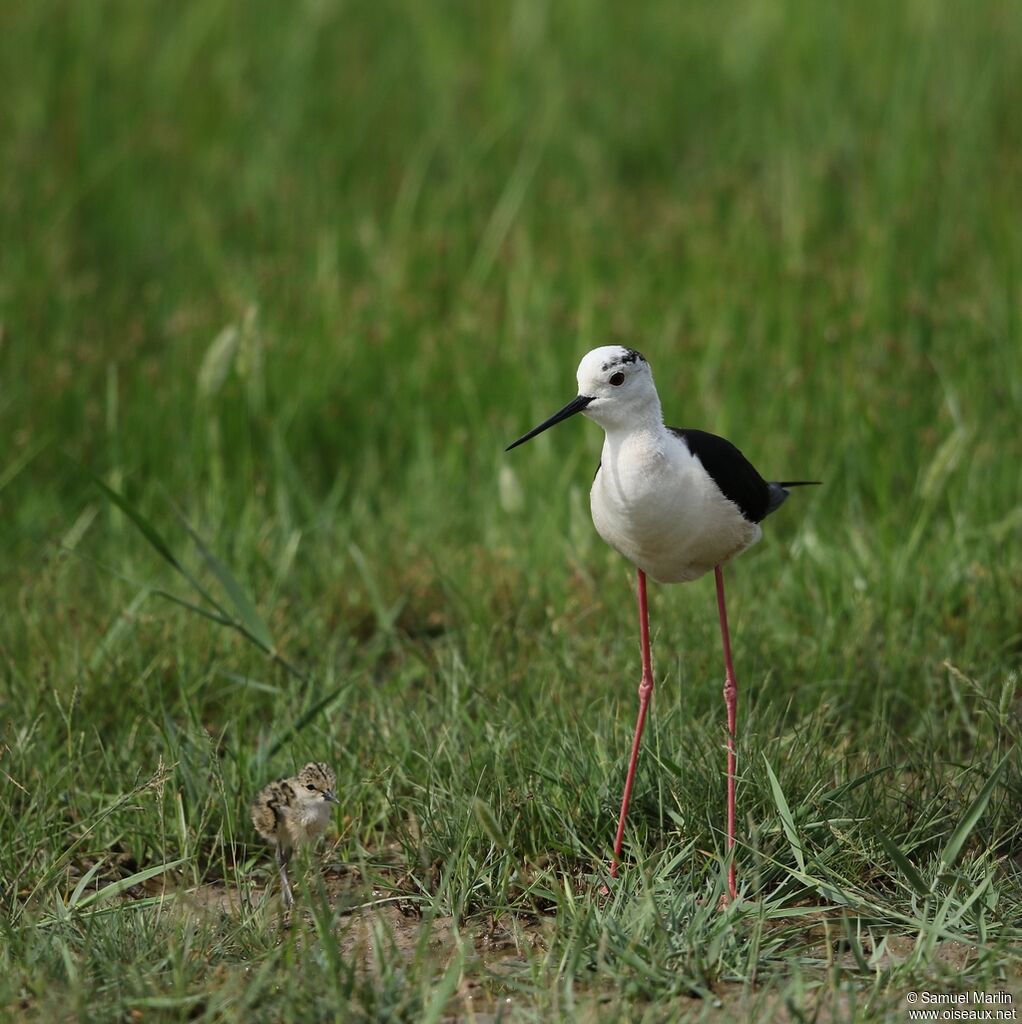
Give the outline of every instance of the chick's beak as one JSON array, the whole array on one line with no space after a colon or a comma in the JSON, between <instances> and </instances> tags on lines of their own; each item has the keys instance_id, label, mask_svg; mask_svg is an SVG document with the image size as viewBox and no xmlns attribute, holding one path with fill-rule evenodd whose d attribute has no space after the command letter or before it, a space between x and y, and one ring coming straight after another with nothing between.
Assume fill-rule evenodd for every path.
<instances>
[{"instance_id":1,"label":"chick's beak","mask_svg":"<svg viewBox=\"0 0 1022 1024\"><path fill-rule=\"evenodd\" d=\"M593 401L595 396L587 396L579 395L552 416L508 446L504 451L509 451L534 437L544 431L562 421L582 411Z\"/></svg>"},{"instance_id":2,"label":"chick's beak","mask_svg":"<svg viewBox=\"0 0 1022 1024\"><path fill-rule=\"evenodd\" d=\"M324 792L324 799L330 803L339 804L339 800L334 791L330 790Z\"/></svg>"}]
</instances>

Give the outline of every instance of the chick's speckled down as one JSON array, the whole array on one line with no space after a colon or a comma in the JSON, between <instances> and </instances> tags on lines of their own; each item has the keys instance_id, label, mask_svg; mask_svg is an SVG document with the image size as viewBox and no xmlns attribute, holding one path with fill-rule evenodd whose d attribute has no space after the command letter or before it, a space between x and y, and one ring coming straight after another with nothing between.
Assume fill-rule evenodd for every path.
<instances>
[{"instance_id":1,"label":"chick's speckled down","mask_svg":"<svg viewBox=\"0 0 1022 1024\"><path fill-rule=\"evenodd\" d=\"M310 841L323 832L331 818L331 804L338 803L335 793L336 779L334 771L326 764L319 762L309 762L296 776L279 779L268 784L258 795L251 808L252 822L260 836L276 846L288 849Z\"/></svg>"}]
</instances>

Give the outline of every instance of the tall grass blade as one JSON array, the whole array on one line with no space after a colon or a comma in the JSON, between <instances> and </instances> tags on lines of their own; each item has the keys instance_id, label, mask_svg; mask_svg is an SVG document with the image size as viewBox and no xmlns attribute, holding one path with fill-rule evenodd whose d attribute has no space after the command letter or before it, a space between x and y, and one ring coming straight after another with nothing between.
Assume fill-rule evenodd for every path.
<instances>
[{"instance_id":1,"label":"tall grass blade","mask_svg":"<svg viewBox=\"0 0 1022 1024\"><path fill-rule=\"evenodd\" d=\"M764 761L772 794L780 816L783 829L787 838L800 872L805 873L805 860L801 842L788 804L780 785L769 763L764 754Z\"/></svg>"},{"instance_id":2,"label":"tall grass blade","mask_svg":"<svg viewBox=\"0 0 1022 1024\"><path fill-rule=\"evenodd\" d=\"M987 781L966 812L941 852L939 859L941 871L951 868L983 813L998 782L1011 751L1009 751L994 768Z\"/></svg>"},{"instance_id":3,"label":"tall grass blade","mask_svg":"<svg viewBox=\"0 0 1022 1024\"><path fill-rule=\"evenodd\" d=\"M225 612L222 607L183 564L172 551L169 545L153 524L123 495L112 488L96 474L86 468L85 470L93 481L110 501L123 512L142 534L154 550L191 584L201 597L220 612Z\"/></svg>"},{"instance_id":4,"label":"tall grass blade","mask_svg":"<svg viewBox=\"0 0 1022 1024\"><path fill-rule=\"evenodd\" d=\"M835 801L876 777L890 771L895 765L888 764L873 769L860 774L852 779L842 783L830 790L824 792L818 797L819 801Z\"/></svg>"},{"instance_id":5,"label":"tall grass blade","mask_svg":"<svg viewBox=\"0 0 1022 1024\"><path fill-rule=\"evenodd\" d=\"M443 1018L460 979L464 965L464 958L460 946L457 952L440 981L433 990L431 999L421 1018L423 1024L437 1024Z\"/></svg>"},{"instance_id":6,"label":"tall grass blade","mask_svg":"<svg viewBox=\"0 0 1022 1024\"><path fill-rule=\"evenodd\" d=\"M257 756L257 760L261 762L272 758L295 733L300 731L322 712L346 689L348 685L343 685L333 690L301 715L273 741L263 754Z\"/></svg>"},{"instance_id":7,"label":"tall grass blade","mask_svg":"<svg viewBox=\"0 0 1022 1024\"><path fill-rule=\"evenodd\" d=\"M895 842L879 828L876 833L878 839L888 855L908 881L914 890L921 896L926 897L929 893L931 888L925 881L919 872Z\"/></svg>"},{"instance_id":8,"label":"tall grass blade","mask_svg":"<svg viewBox=\"0 0 1022 1024\"><path fill-rule=\"evenodd\" d=\"M865 975L871 971L862 946L860 937L857 929L853 929L852 922L846 913L841 915L845 934L846 943L853 956L860 971Z\"/></svg>"},{"instance_id":9,"label":"tall grass blade","mask_svg":"<svg viewBox=\"0 0 1022 1024\"><path fill-rule=\"evenodd\" d=\"M186 863L189 858L181 858L145 869L111 883L100 890L82 897L77 905L78 909L84 909L117 895L158 875L175 869Z\"/></svg>"},{"instance_id":10,"label":"tall grass blade","mask_svg":"<svg viewBox=\"0 0 1022 1024\"><path fill-rule=\"evenodd\" d=\"M188 578L189 575L160 533L142 513L120 493L112 488L97 475L87 468L86 471L105 496L128 517L145 538L153 549L177 571Z\"/></svg>"},{"instance_id":11,"label":"tall grass blade","mask_svg":"<svg viewBox=\"0 0 1022 1024\"><path fill-rule=\"evenodd\" d=\"M239 346L240 332L236 324L229 324L218 333L207 349L200 365L197 380L198 393L205 398L215 397L221 389L232 367Z\"/></svg>"},{"instance_id":12,"label":"tall grass blade","mask_svg":"<svg viewBox=\"0 0 1022 1024\"><path fill-rule=\"evenodd\" d=\"M236 628L237 624L232 619L165 590L159 589L153 589L153 594L202 616L220 625Z\"/></svg>"},{"instance_id":13,"label":"tall grass blade","mask_svg":"<svg viewBox=\"0 0 1022 1024\"><path fill-rule=\"evenodd\" d=\"M72 909L78 906L87 887L104 862L102 859L97 862L83 874L72 893L67 902L67 908Z\"/></svg>"},{"instance_id":14,"label":"tall grass blade","mask_svg":"<svg viewBox=\"0 0 1022 1024\"><path fill-rule=\"evenodd\" d=\"M476 797L472 800L473 812L483 830L491 841L499 848L503 850L509 849L510 845L500 826L492 809L488 803L480 798Z\"/></svg>"},{"instance_id":15,"label":"tall grass blade","mask_svg":"<svg viewBox=\"0 0 1022 1024\"><path fill-rule=\"evenodd\" d=\"M29 447L3 469L0 473L0 493L5 489L50 443L47 438L33 446Z\"/></svg>"},{"instance_id":16,"label":"tall grass blade","mask_svg":"<svg viewBox=\"0 0 1022 1024\"><path fill-rule=\"evenodd\" d=\"M206 564L224 588L239 619L252 639L268 653L273 653L276 645L273 637L253 602L226 566L211 550L196 531L191 526L180 511L175 509L184 527L198 548Z\"/></svg>"},{"instance_id":17,"label":"tall grass blade","mask_svg":"<svg viewBox=\"0 0 1022 1024\"><path fill-rule=\"evenodd\" d=\"M362 550L354 543L350 543L349 553L368 594L376 618L377 626L381 633L388 634L392 632L397 618L405 604L405 597L400 598L392 607L387 606L377 582L377 575L370 566Z\"/></svg>"},{"instance_id":18,"label":"tall grass blade","mask_svg":"<svg viewBox=\"0 0 1022 1024\"><path fill-rule=\"evenodd\" d=\"M89 670L96 670L107 656L117 645L124 634L132 627L136 613L151 592L147 588L143 588L135 596L129 604L117 616L113 623L96 646L89 658L88 664Z\"/></svg>"}]
</instances>

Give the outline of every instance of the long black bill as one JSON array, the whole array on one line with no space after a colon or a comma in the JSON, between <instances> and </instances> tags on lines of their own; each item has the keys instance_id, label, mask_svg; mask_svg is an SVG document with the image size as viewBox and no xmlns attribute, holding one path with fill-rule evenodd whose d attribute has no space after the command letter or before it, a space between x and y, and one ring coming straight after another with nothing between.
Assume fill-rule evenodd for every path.
<instances>
[{"instance_id":1,"label":"long black bill","mask_svg":"<svg viewBox=\"0 0 1022 1024\"><path fill-rule=\"evenodd\" d=\"M584 410L595 398L581 395L575 398L564 407L548 419L508 446L504 451L509 451L525 442L558 423Z\"/></svg>"}]
</instances>

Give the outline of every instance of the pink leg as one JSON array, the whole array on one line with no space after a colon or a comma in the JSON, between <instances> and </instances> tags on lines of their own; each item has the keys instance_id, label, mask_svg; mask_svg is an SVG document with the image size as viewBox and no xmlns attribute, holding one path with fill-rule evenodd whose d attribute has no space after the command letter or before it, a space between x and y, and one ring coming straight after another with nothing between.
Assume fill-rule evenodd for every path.
<instances>
[{"instance_id":1,"label":"pink leg","mask_svg":"<svg viewBox=\"0 0 1022 1024\"><path fill-rule=\"evenodd\" d=\"M736 869L734 859L735 831L735 790L736 756L735 746L738 686L733 667L725 601L722 568L718 565L715 569L717 600L726 671L726 677L723 694L726 703L728 732L727 761L727 839L726 848L730 861L728 877L728 887L730 899L736 899Z\"/></svg>"},{"instance_id":2,"label":"pink leg","mask_svg":"<svg viewBox=\"0 0 1022 1024\"><path fill-rule=\"evenodd\" d=\"M627 813L632 790L642 735L653 685L649 632L646 575L642 570L637 570L638 597L642 659L642 677L639 689L640 704L629 764L627 774L614 846L614 854L610 867L611 877L617 877Z\"/></svg>"}]
</instances>

